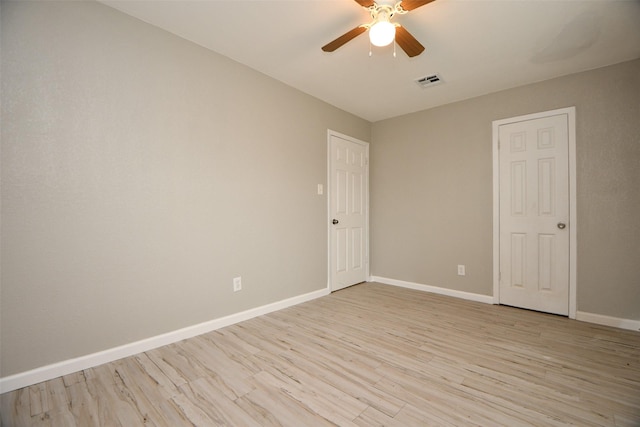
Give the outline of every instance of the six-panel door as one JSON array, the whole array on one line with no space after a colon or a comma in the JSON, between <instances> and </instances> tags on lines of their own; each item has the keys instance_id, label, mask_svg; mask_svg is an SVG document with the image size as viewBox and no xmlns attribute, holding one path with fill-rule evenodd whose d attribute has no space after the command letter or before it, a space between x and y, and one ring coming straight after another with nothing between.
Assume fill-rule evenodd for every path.
<instances>
[{"instance_id":1,"label":"six-panel door","mask_svg":"<svg viewBox=\"0 0 640 427\"><path fill-rule=\"evenodd\" d=\"M330 251L331 286L333 291L358 283L366 281L368 256L367 207L368 184L367 179L367 148L366 144L348 140L336 135L330 135L330 212L332 217Z\"/></svg>"},{"instance_id":2,"label":"six-panel door","mask_svg":"<svg viewBox=\"0 0 640 427\"><path fill-rule=\"evenodd\" d=\"M568 119L566 113L548 117L501 125L499 129L500 193L500 303L530 309L564 315L569 315L569 180L568 155Z\"/></svg>"}]
</instances>

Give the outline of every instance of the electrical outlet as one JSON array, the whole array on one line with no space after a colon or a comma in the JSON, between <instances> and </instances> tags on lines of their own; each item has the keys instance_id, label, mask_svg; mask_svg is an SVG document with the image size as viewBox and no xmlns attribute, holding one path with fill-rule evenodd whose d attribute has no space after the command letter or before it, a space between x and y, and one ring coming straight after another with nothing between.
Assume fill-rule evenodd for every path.
<instances>
[{"instance_id":1,"label":"electrical outlet","mask_svg":"<svg viewBox=\"0 0 640 427\"><path fill-rule=\"evenodd\" d=\"M466 274L466 270L465 265L458 265L457 268L457 274L460 276L465 276Z\"/></svg>"},{"instance_id":2,"label":"electrical outlet","mask_svg":"<svg viewBox=\"0 0 640 427\"><path fill-rule=\"evenodd\" d=\"M236 292L242 290L242 282L241 277L237 277L233 279L233 291Z\"/></svg>"}]
</instances>

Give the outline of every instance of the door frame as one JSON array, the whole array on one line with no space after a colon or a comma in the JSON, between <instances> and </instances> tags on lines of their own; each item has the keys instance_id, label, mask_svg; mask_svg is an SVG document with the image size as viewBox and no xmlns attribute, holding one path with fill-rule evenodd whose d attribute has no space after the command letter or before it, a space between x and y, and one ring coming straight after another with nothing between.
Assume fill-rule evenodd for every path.
<instances>
[{"instance_id":1,"label":"door frame","mask_svg":"<svg viewBox=\"0 0 640 427\"><path fill-rule=\"evenodd\" d=\"M493 179L493 304L500 304L500 287L499 283L500 267L500 204L499 143L499 127L503 125L559 115L567 115L568 132L569 180L569 283L569 318L576 319L577 271L577 219L576 210L577 206L576 197L576 110L574 106L558 109L492 121Z\"/></svg>"},{"instance_id":2,"label":"door frame","mask_svg":"<svg viewBox=\"0 0 640 427\"><path fill-rule=\"evenodd\" d=\"M331 198L332 194L331 181L332 160L331 151L331 138L335 136L356 144L364 146L366 151L366 165L365 170L366 188L365 192L366 196L366 203L364 204L365 212L365 231L364 236L366 240L365 247L366 251L365 262L365 280L370 282L370 248L369 211L370 195L369 174L370 170L369 161L369 151L370 145L369 143L341 133L328 129L327 134L327 178L326 182L327 208L327 215L326 219L327 229L327 287L330 293L333 291L332 274L332 261L333 259L331 251L332 227L331 221L332 217L331 206Z\"/></svg>"}]
</instances>

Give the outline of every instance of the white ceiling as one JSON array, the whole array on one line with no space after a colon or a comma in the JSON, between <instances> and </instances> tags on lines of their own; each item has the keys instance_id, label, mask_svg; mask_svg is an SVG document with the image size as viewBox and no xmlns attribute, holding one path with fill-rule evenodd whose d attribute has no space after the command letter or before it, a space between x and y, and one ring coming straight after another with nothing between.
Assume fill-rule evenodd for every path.
<instances>
[{"instance_id":1,"label":"white ceiling","mask_svg":"<svg viewBox=\"0 0 640 427\"><path fill-rule=\"evenodd\" d=\"M392 47L374 48L370 58L368 35L363 34L332 53L321 52L321 47L354 27L370 21L369 13L352 0L101 0L106 4L228 57L333 105L372 122L500 90L633 59L640 57L640 1L604 0L509 0L438 0L394 19L408 29L427 49L419 56L410 59L398 46L395 59ZM424 89L413 80L437 72L445 83Z\"/></svg>"}]
</instances>

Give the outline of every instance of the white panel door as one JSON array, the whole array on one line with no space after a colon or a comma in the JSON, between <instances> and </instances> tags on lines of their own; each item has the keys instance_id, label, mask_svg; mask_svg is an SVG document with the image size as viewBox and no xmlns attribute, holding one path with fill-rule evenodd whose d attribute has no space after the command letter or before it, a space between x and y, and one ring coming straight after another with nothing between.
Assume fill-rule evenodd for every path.
<instances>
[{"instance_id":1,"label":"white panel door","mask_svg":"<svg viewBox=\"0 0 640 427\"><path fill-rule=\"evenodd\" d=\"M368 144L333 133L329 135L329 152L330 196L329 201L330 227L330 287L332 291L338 290L348 286L366 281L368 274Z\"/></svg>"},{"instance_id":2,"label":"white panel door","mask_svg":"<svg viewBox=\"0 0 640 427\"><path fill-rule=\"evenodd\" d=\"M499 303L562 315L569 315L569 158L568 119L566 113L552 116L506 124L499 126L500 220L500 254Z\"/></svg>"}]
</instances>

